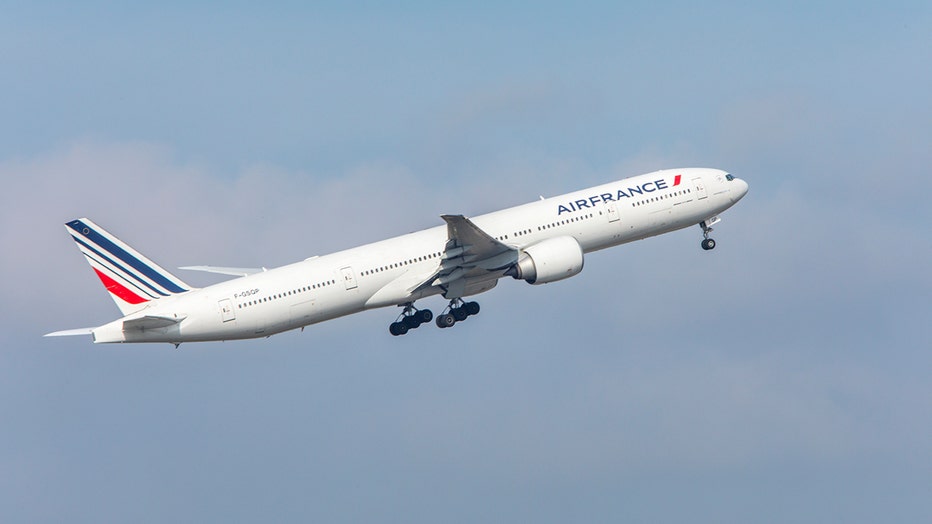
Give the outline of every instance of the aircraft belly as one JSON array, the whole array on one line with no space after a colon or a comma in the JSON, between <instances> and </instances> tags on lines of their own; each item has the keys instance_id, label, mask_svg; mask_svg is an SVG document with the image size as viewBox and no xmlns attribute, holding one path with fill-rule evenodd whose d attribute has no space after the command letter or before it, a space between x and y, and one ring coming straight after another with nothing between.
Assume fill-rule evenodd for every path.
<instances>
[{"instance_id":1,"label":"aircraft belly","mask_svg":"<svg viewBox=\"0 0 932 524\"><path fill-rule=\"evenodd\" d=\"M289 313L289 324L293 327L299 327L311 324L319 314L316 298L307 300L291 305Z\"/></svg>"}]
</instances>

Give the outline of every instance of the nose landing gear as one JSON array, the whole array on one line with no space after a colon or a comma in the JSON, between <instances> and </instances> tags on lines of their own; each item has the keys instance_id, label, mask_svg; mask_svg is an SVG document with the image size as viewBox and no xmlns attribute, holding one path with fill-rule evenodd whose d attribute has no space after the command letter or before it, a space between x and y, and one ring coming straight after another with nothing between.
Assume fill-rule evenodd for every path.
<instances>
[{"instance_id":1,"label":"nose landing gear","mask_svg":"<svg viewBox=\"0 0 932 524\"><path fill-rule=\"evenodd\" d=\"M397 320L390 325L389 331L394 336L405 335L409 330L418 328L421 324L430 322L433 318L433 314L429 309L419 310L412 303L404 304L404 310Z\"/></svg>"},{"instance_id":2,"label":"nose landing gear","mask_svg":"<svg viewBox=\"0 0 932 524\"><path fill-rule=\"evenodd\" d=\"M712 225L720 221L719 217L714 217L708 221L704 221L699 224L703 231L703 235L704 239L701 243L702 250L710 250L714 249L716 245L716 240L709 238L709 234L713 231Z\"/></svg>"}]
</instances>

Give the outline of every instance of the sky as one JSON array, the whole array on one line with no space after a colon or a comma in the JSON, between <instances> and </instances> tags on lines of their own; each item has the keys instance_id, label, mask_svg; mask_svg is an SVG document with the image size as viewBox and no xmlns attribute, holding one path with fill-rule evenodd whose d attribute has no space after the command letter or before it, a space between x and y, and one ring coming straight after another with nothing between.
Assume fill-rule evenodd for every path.
<instances>
[{"instance_id":1,"label":"sky","mask_svg":"<svg viewBox=\"0 0 932 524\"><path fill-rule=\"evenodd\" d=\"M932 6L927 2L592 2L572 3L337 2L95 3L5 2L0 17L0 258L0 514L5 522L709 522L932 522L932 215L927 197L932 191ZM119 315L62 226L86 215L166 268L200 264L271 267L436 225L442 213L474 215L658 169L689 166L722 167L749 182L751 192L715 226L716 250L703 252L697 227L591 254L580 276L540 287L509 280L479 297L482 314L447 331L426 326L401 338L387 334L397 310L375 310L255 341L170 345L94 346L87 337L42 338L46 332L108 323ZM194 286L210 285L222 277L176 272ZM445 302L436 297L422 303L437 312Z\"/></svg>"}]
</instances>

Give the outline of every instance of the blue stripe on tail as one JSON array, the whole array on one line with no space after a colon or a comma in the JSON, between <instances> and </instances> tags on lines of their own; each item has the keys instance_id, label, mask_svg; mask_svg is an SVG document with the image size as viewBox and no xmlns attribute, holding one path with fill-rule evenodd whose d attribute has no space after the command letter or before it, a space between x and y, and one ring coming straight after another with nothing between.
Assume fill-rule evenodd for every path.
<instances>
[{"instance_id":1,"label":"blue stripe on tail","mask_svg":"<svg viewBox=\"0 0 932 524\"><path fill-rule=\"evenodd\" d=\"M73 237L76 242L89 250L99 258L94 257L87 253L84 253L86 257L109 269L114 275L144 294L152 298L158 298L159 295L164 297L169 295L157 289L123 266L105 255L79 238ZM118 269L129 276L135 281L152 291L150 292L145 290L135 283L126 279L121 275L112 269L114 268Z\"/></svg>"},{"instance_id":2,"label":"blue stripe on tail","mask_svg":"<svg viewBox=\"0 0 932 524\"><path fill-rule=\"evenodd\" d=\"M182 293L188 291L172 282L149 266L108 239L80 220L75 220L68 223L68 227L96 244L114 256L172 293ZM152 289L160 294L164 294L153 288Z\"/></svg>"}]
</instances>

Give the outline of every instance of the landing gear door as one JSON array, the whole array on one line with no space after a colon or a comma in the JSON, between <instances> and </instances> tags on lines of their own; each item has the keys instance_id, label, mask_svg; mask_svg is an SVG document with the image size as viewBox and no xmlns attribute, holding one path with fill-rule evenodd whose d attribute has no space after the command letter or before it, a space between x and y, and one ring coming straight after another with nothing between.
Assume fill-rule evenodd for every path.
<instances>
[{"instance_id":1,"label":"landing gear door","mask_svg":"<svg viewBox=\"0 0 932 524\"><path fill-rule=\"evenodd\" d=\"M692 179L694 189L697 194L697 200L699 200L707 198L707 194L705 185L701 177L697 177Z\"/></svg>"},{"instance_id":2,"label":"landing gear door","mask_svg":"<svg viewBox=\"0 0 932 524\"><path fill-rule=\"evenodd\" d=\"M357 288L357 281L356 281L353 269L350 267L345 267L341 269L342 278L344 282L346 290L351 290Z\"/></svg>"},{"instance_id":3,"label":"landing gear door","mask_svg":"<svg viewBox=\"0 0 932 524\"><path fill-rule=\"evenodd\" d=\"M219 301L218 306L220 311L222 322L227 322L235 320L235 312L230 299L224 299Z\"/></svg>"}]
</instances>

